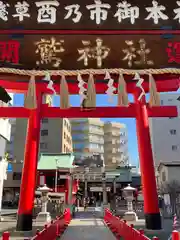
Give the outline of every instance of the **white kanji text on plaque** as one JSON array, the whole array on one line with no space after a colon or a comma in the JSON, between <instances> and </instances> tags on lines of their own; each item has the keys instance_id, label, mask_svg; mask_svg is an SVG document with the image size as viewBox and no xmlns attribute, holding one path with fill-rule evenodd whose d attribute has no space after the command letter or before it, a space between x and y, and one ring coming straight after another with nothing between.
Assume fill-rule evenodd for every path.
<instances>
[{"instance_id":1,"label":"white kanji text on plaque","mask_svg":"<svg viewBox=\"0 0 180 240\"><path fill-rule=\"evenodd\" d=\"M12 15L12 16L16 18L16 17L19 18L20 23L21 22L23 21L25 17L30 17L30 14L28 13L29 9L29 4L25 1L21 2L17 2L15 5L16 13Z\"/></svg>"},{"instance_id":2,"label":"white kanji text on plaque","mask_svg":"<svg viewBox=\"0 0 180 240\"><path fill-rule=\"evenodd\" d=\"M112 8L111 7L110 4L100 2L102 1L100 0L95 0L94 3L95 4L87 5L86 7L89 11L90 9L90 18L91 20L95 20L97 25L101 24L101 22L106 20L108 15L108 9Z\"/></svg>"},{"instance_id":3,"label":"white kanji text on plaque","mask_svg":"<svg viewBox=\"0 0 180 240\"><path fill-rule=\"evenodd\" d=\"M74 18L73 16L72 20L74 23L78 23L80 20L82 16L82 13L80 11L80 5L76 4L71 4L73 5L69 5L65 7L65 11L66 10L68 11L65 17L64 18L64 19L68 19L72 16L74 15Z\"/></svg>"},{"instance_id":4,"label":"white kanji text on plaque","mask_svg":"<svg viewBox=\"0 0 180 240\"><path fill-rule=\"evenodd\" d=\"M139 17L139 7L135 6L131 6L131 4L129 3L126 2L128 1L123 1L122 3L118 3L117 5L118 9L114 16L115 17L117 17L119 23L121 23L123 19L124 20L129 18L132 25L133 24L134 24L136 19L140 18Z\"/></svg>"},{"instance_id":5,"label":"white kanji text on plaque","mask_svg":"<svg viewBox=\"0 0 180 240\"><path fill-rule=\"evenodd\" d=\"M176 1L176 2L178 6L179 7L173 10L176 15L174 18L174 19L179 21L180 24L180 1Z\"/></svg>"},{"instance_id":6,"label":"white kanji text on plaque","mask_svg":"<svg viewBox=\"0 0 180 240\"><path fill-rule=\"evenodd\" d=\"M152 1L152 5L154 6L150 7L146 7L146 10L149 14L146 18L145 20L148 20L153 19L154 23L154 24L158 24L159 23L159 19L164 20L168 20L169 18L166 14L162 13L166 10L166 7L162 5L158 5L158 2L156 1Z\"/></svg>"},{"instance_id":7,"label":"white kanji text on plaque","mask_svg":"<svg viewBox=\"0 0 180 240\"><path fill-rule=\"evenodd\" d=\"M57 10L56 8L60 5L58 1L38 1L40 2L35 2L36 6L39 8L38 11L38 15L37 19L38 23L48 23L52 24L56 23L56 14Z\"/></svg>"},{"instance_id":8,"label":"white kanji text on plaque","mask_svg":"<svg viewBox=\"0 0 180 240\"><path fill-rule=\"evenodd\" d=\"M10 5L5 3L1 1L0 2L0 19L4 21L8 21L8 13L7 9L9 6Z\"/></svg>"}]
</instances>

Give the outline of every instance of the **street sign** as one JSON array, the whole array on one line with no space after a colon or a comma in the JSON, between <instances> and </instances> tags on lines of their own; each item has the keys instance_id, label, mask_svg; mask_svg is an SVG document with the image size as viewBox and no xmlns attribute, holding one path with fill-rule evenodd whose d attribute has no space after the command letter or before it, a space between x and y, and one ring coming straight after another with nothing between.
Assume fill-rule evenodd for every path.
<instances>
[{"instance_id":1,"label":"street sign","mask_svg":"<svg viewBox=\"0 0 180 240\"><path fill-rule=\"evenodd\" d=\"M12 164L10 163L8 163L7 172L12 172L13 171L12 166Z\"/></svg>"}]
</instances>

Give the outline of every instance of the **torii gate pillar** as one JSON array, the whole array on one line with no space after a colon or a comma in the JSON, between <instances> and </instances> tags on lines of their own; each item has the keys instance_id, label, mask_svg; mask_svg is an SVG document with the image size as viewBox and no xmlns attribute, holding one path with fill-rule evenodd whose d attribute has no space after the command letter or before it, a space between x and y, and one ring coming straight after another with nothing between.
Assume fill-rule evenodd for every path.
<instances>
[{"instance_id":1,"label":"torii gate pillar","mask_svg":"<svg viewBox=\"0 0 180 240\"><path fill-rule=\"evenodd\" d=\"M31 112L28 121L26 140L23 169L22 172L22 176L20 192L20 196L18 210L18 216L16 230L19 231L31 231L32 229L33 218L34 198L36 185L37 175L37 167L38 159L39 145L40 131L41 121L41 117L40 113L42 101L42 97L40 93L38 93L37 96L37 109L31 110Z\"/></svg>"},{"instance_id":2,"label":"torii gate pillar","mask_svg":"<svg viewBox=\"0 0 180 240\"><path fill-rule=\"evenodd\" d=\"M134 93L134 97L136 105L136 123L138 143L140 163L141 177L142 185L143 189L144 203L144 209L146 228L149 229L153 230L157 230L161 229L161 218L159 208L157 191L155 173L154 167L153 156L151 145L150 133L149 128L149 122L146 104L145 103L145 96L142 102L138 101L138 95Z\"/></svg>"}]
</instances>

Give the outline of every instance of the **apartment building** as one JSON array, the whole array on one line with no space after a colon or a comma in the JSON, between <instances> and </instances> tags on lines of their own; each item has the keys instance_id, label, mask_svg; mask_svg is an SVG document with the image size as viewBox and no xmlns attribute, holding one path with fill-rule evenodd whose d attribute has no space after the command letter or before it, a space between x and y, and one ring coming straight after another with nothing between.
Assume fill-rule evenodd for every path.
<instances>
[{"instance_id":1,"label":"apartment building","mask_svg":"<svg viewBox=\"0 0 180 240\"><path fill-rule=\"evenodd\" d=\"M94 155L99 155L103 160L104 154L104 129L103 131L104 123L99 119L95 119L88 118L84 119L73 119L71 120L72 130L73 148L77 163L81 164L84 158L93 156Z\"/></svg>"},{"instance_id":2,"label":"apartment building","mask_svg":"<svg viewBox=\"0 0 180 240\"><path fill-rule=\"evenodd\" d=\"M74 151L76 158L77 163L81 164L84 158L89 157L93 155L99 155L104 161L106 165L113 167L120 165L127 165L129 160L128 151L128 139L126 126L123 124L115 122L109 122L105 123L99 119L93 119L88 118L84 119L75 119L71 120L72 128L72 135Z\"/></svg>"},{"instance_id":3,"label":"apartment building","mask_svg":"<svg viewBox=\"0 0 180 240\"><path fill-rule=\"evenodd\" d=\"M104 125L104 160L106 165L109 166L114 167L119 166L123 166L127 165L129 161L128 150L128 141L127 130L125 125L117 122L106 122Z\"/></svg>"},{"instance_id":4,"label":"apartment building","mask_svg":"<svg viewBox=\"0 0 180 240\"><path fill-rule=\"evenodd\" d=\"M71 153L73 152L72 143L71 129L71 125L68 119L64 118L62 119L42 119L41 130L40 147L40 151L46 153L44 152L51 153Z\"/></svg>"},{"instance_id":5,"label":"apartment building","mask_svg":"<svg viewBox=\"0 0 180 240\"><path fill-rule=\"evenodd\" d=\"M69 153L73 152L72 143L71 129L71 125L68 119L64 118L65 119L48 119L44 118L41 123L40 140L40 144L39 149L40 153ZM12 141L7 145L7 152L9 152L13 159L12 165L13 171L8 173L8 177L4 184L5 190L11 193L9 195L13 196L19 192L20 186L21 177L22 169L23 165L24 153L26 138L27 123L27 119L17 119L12 129L13 129L11 136Z\"/></svg>"},{"instance_id":6,"label":"apartment building","mask_svg":"<svg viewBox=\"0 0 180 240\"><path fill-rule=\"evenodd\" d=\"M175 162L179 161L180 163L180 118L179 116L175 118L168 117L170 118L150 118L149 120L151 136L151 143L153 152L154 162L157 168L161 161L163 163ZM161 104L163 106L177 106L179 111L180 107L180 103L177 99L180 95L178 94L170 93L166 93L164 94L160 94Z\"/></svg>"}]
</instances>

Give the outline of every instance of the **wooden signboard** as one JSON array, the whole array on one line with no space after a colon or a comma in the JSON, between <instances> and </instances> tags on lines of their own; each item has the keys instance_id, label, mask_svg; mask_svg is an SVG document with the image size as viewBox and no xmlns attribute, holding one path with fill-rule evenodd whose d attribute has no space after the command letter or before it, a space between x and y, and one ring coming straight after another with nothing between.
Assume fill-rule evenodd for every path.
<instances>
[{"instance_id":1,"label":"wooden signboard","mask_svg":"<svg viewBox=\"0 0 180 240\"><path fill-rule=\"evenodd\" d=\"M142 69L155 68L179 68L180 64L180 38L178 35L171 39L164 39L160 36L156 35L77 35L72 36L66 35L26 35L20 39L12 39L5 35L1 35L0 48L0 66L7 67L12 67L22 69L50 69L55 70L66 69L68 70L73 69L108 68Z\"/></svg>"},{"instance_id":2,"label":"wooden signboard","mask_svg":"<svg viewBox=\"0 0 180 240\"><path fill-rule=\"evenodd\" d=\"M99 0L77 0L79 1L71 0L38 0L32 1L28 0L24 1L10 0L2 0L0 3L0 29L36 29L40 30L44 29L73 30L90 30L94 29L105 30L132 30L163 29L163 27L169 27L173 29L180 29L180 1L156 0Z\"/></svg>"},{"instance_id":3,"label":"wooden signboard","mask_svg":"<svg viewBox=\"0 0 180 240\"><path fill-rule=\"evenodd\" d=\"M178 35L156 35L156 30L169 29L176 30L180 29L180 1L156 0L112 0L80 0L77 2L74 0L45 0L29 1L4 0L0 2L0 67L19 68L19 69L58 70L63 69L68 70L106 68L142 69L155 68L178 68L180 63L180 37ZM19 34L6 35L12 30L18 30ZM94 30L99 30L99 35L92 34ZM146 34L153 30L155 34ZM47 35L42 35L42 29ZM141 30L141 35L138 34L138 30ZM87 34L82 34L85 29ZM55 30L56 34L51 32ZM117 36L117 30L120 31ZM33 36L32 31L35 31Z\"/></svg>"}]
</instances>

